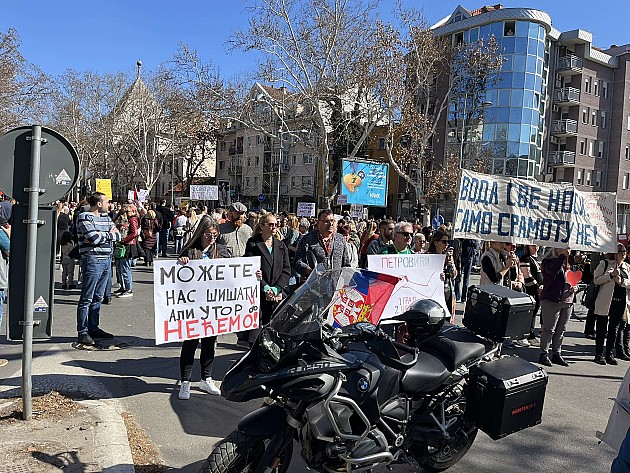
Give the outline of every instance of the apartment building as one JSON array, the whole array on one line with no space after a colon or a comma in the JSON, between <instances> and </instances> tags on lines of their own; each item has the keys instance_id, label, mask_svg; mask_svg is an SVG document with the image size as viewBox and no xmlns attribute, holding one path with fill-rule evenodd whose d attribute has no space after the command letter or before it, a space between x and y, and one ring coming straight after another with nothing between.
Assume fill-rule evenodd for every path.
<instances>
[{"instance_id":1,"label":"apartment building","mask_svg":"<svg viewBox=\"0 0 630 473\"><path fill-rule=\"evenodd\" d=\"M218 142L216 175L217 183L228 182L232 200L241 201L250 208L264 208L270 210L284 210L295 212L298 202L316 202L318 168L317 135L311 131L312 122L309 111L300 101L297 94L288 93L285 88L276 88L256 83L250 92L249 108L242 120L234 120L227 124L223 138Z\"/></svg>"},{"instance_id":2,"label":"apartment building","mask_svg":"<svg viewBox=\"0 0 630 473\"><path fill-rule=\"evenodd\" d=\"M505 8L499 4L472 10L458 6L453 13L432 27L437 36L451 37L454 44L495 37L505 60L497 81L486 90L486 107L481 120L474 124L476 133L465 133L452 127L452 112L458 110L456 102L440 125L440 134L434 147L436 161L463 149L461 140L468 137L471 151L477 146L492 150L492 173L555 182L569 182L584 190L617 192L619 232L626 233L630 210L630 72L628 68L630 45L601 49L594 46L591 33L578 29L561 33L552 26L552 20L546 12L527 8ZM445 199L432 205L442 205L442 213L447 215L454 210L454 203ZM466 155L460 160L466 168Z\"/></svg>"}]
</instances>

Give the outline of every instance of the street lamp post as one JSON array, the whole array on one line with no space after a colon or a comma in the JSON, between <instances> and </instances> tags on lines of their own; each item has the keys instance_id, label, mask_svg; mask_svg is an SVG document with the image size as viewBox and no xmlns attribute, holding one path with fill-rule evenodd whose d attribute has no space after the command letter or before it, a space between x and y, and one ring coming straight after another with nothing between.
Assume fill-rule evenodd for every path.
<instances>
[{"instance_id":1,"label":"street lamp post","mask_svg":"<svg viewBox=\"0 0 630 473\"><path fill-rule=\"evenodd\" d=\"M276 199L275 208L276 214L279 214L280 186L281 172L281 168L282 158L284 146L283 137L284 133L281 127L278 132L280 141L280 147L278 159L278 169L277 180Z\"/></svg>"},{"instance_id":2,"label":"street lamp post","mask_svg":"<svg viewBox=\"0 0 630 473\"><path fill-rule=\"evenodd\" d=\"M174 174L175 152L175 133L173 130L172 137L172 152L171 175L171 205L174 205Z\"/></svg>"}]
</instances>

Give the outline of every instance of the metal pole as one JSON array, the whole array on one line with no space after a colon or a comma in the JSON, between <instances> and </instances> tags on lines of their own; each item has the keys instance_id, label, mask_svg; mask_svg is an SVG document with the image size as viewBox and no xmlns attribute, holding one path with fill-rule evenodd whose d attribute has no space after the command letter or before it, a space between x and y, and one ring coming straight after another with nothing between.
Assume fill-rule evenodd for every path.
<instances>
[{"instance_id":1,"label":"metal pole","mask_svg":"<svg viewBox=\"0 0 630 473\"><path fill-rule=\"evenodd\" d=\"M460 169L463 168L463 159L464 145L465 123L466 117L467 97L468 93L465 93L464 98L463 114L462 121L462 127L460 139L460 154L459 165Z\"/></svg>"},{"instance_id":2,"label":"metal pole","mask_svg":"<svg viewBox=\"0 0 630 473\"><path fill-rule=\"evenodd\" d=\"M28 219L24 222L27 226L26 266L23 326L22 386L23 412L23 420L29 420L32 416L32 354L33 332L33 320L37 242L39 196L40 155L42 141L41 134L41 126L35 124L32 128L31 145L31 167L29 187L25 190L29 195Z\"/></svg>"},{"instance_id":3,"label":"metal pole","mask_svg":"<svg viewBox=\"0 0 630 473\"><path fill-rule=\"evenodd\" d=\"M172 156L171 177L171 205L174 205L174 173L175 151L175 132L173 132L172 141Z\"/></svg>"},{"instance_id":4,"label":"metal pole","mask_svg":"<svg viewBox=\"0 0 630 473\"><path fill-rule=\"evenodd\" d=\"M275 206L276 210L276 214L279 214L280 185L281 167L281 163L283 151L283 131L281 130L279 131L280 141L280 148L278 162L277 188L276 199L276 204Z\"/></svg>"}]
</instances>

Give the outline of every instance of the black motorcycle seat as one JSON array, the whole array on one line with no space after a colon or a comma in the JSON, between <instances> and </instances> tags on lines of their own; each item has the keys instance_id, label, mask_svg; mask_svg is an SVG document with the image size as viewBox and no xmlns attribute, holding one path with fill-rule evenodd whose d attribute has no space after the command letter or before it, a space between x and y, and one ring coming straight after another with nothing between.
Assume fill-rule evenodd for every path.
<instances>
[{"instance_id":1,"label":"black motorcycle seat","mask_svg":"<svg viewBox=\"0 0 630 473\"><path fill-rule=\"evenodd\" d=\"M446 365L447 361L444 356L437 352L421 351L418 354L418 359L416 363L404 373L401 383L402 389L409 394L430 392L438 388L451 374Z\"/></svg>"},{"instance_id":2,"label":"black motorcycle seat","mask_svg":"<svg viewBox=\"0 0 630 473\"><path fill-rule=\"evenodd\" d=\"M469 360L481 357L485 353L486 349L482 339L467 329L452 326L447 330L442 331L423 340L420 345L420 349L425 349L434 350L445 355L448 359L447 367L451 372Z\"/></svg>"}]
</instances>

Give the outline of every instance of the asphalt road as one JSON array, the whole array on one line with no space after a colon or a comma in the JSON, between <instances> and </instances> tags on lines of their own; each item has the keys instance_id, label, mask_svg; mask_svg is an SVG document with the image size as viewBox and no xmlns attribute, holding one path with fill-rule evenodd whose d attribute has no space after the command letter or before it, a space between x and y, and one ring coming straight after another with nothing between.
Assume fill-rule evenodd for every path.
<instances>
[{"instance_id":1,"label":"asphalt road","mask_svg":"<svg viewBox=\"0 0 630 473\"><path fill-rule=\"evenodd\" d=\"M196 472L217 441L231 432L241 417L258 406L258 400L242 404L230 402L194 389L190 400L182 401L177 398L179 344L155 346L153 339L153 289L151 268L134 267L134 298L114 300L111 305L102 307L101 328L116 334L115 342L127 344L126 348L102 351L75 350L70 344L76 339L76 307L79 291L61 291L57 283L54 311L53 339L34 343L34 364L52 344L60 347L71 357L73 364L87 369L112 397L118 399L124 409L132 413L158 447L165 463L175 471ZM478 473L503 472L608 472L615 452L597 440L595 432L604 430L612 405L609 399L615 396L621 380L630 364L622 362L619 366L600 366L593 363L594 342L582 337L583 322L570 321L566 335L564 354L572 366L548 368L549 380L542 424L495 442L481 433L464 459L449 471L455 472L474 471ZM214 371L216 379L221 380L228 367L244 352L235 347L235 336L225 336L219 339ZM2 370L10 376L19 370L21 343L7 342L3 334L0 343L0 357L11 359L9 365ZM537 361L538 349L533 348L518 348L517 354L530 361ZM290 471L295 473L308 471L296 452ZM415 470L397 465L393 470L407 473ZM196 363L193 378L199 380L199 367Z\"/></svg>"}]
</instances>

